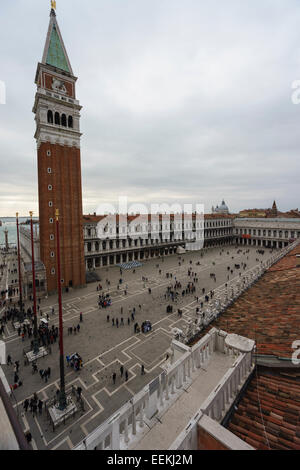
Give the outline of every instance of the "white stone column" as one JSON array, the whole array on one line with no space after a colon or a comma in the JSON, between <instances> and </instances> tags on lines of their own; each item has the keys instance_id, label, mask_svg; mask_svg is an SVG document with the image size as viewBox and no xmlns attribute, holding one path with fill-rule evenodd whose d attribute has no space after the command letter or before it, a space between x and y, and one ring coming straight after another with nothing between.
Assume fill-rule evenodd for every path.
<instances>
[{"instance_id":1,"label":"white stone column","mask_svg":"<svg viewBox=\"0 0 300 470\"><path fill-rule=\"evenodd\" d=\"M175 394L175 383L176 379L174 374L171 378L171 393L172 395Z\"/></svg>"},{"instance_id":2,"label":"white stone column","mask_svg":"<svg viewBox=\"0 0 300 470\"><path fill-rule=\"evenodd\" d=\"M186 360L183 364L183 384L187 383L186 382Z\"/></svg>"},{"instance_id":3,"label":"white stone column","mask_svg":"<svg viewBox=\"0 0 300 470\"><path fill-rule=\"evenodd\" d=\"M140 408L139 412L140 410L140 427L144 427L144 415L143 406L143 402L141 402Z\"/></svg>"},{"instance_id":4,"label":"white stone column","mask_svg":"<svg viewBox=\"0 0 300 470\"><path fill-rule=\"evenodd\" d=\"M192 367L192 373L196 372L195 371L195 353L194 351L191 355Z\"/></svg>"},{"instance_id":5,"label":"white stone column","mask_svg":"<svg viewBox=\"0 0 300 470\"><path fill-rule=\"evenodd\" d=\"M135 435L136 435L136 412L134 407L133 406L132 417L132 434Z\"/></svg>"},{"instance_id":6,"label":"white stone column","mask_svg":"<svg viewBox=\"0 0 300 470\"><path fill-rule=\"evenodd\" d=\"M178 371L179 387L180 388L182 387L183 383L183 369L184 365L182 364L181 364Z\"/></svg>"},{"instance_id":7,"label":"white stone column","mask_svg":"<svg viewBox=\"0 0 300 470\"><path fill-rule=\"evenodd\" d=\"M202 353L199 347L195 352L195 362L196 368L200 368L202 363Z\"/></svg>"},{"instance_id":8,"label":"white stone column","mask_svg":"<svg viewBox=\"0 0 300 470\"><path fill-rule=\"evenodd\" d=\"M213 353L214 348L213 344L214 338L211 338L210 342L209 340L209 347L208 349L209 355L210 357ZM223 342L224 344L224 340L223 338Z\"/></svg>"},{"instance_id":9,"label":"white stone column","mask_svg":"<svg viewBox=\"0 0 300 470\"><path fill-rule=\"evenodd\" d=\"M120 441L119 424L119 420L116 420L112 425L111 444L112 449L115 450L119 450L120 448Z\"/></svg>"},{"instance_id":10,"label":"white stone column","mask_svg":"<svg viewBox=\"0 0 300 470\"><path fill-rule=\"evenodd\" d=\"M224 390L224 398L225 406L230 403L230 382L229 382Z\"/></svg>"},{"instance_id":11,"label":"white stone column","mask_svg":"<svg viewBox=\"0 0 300 470\"><path fill-rule=\"evenodd\" d=\"M169 379L170 378L166 377L166 391L165 389L166 393L166 400L169 400Z\"/></svg>"},{"instance_id":12,"label":"white stone column","mask_svg":"<svg viewBox=\"0 0 300 470\"><path fill-rule=\"evenodd\" d=\"M220 412L222 415L224 408L225 410L225 387L222 392L220 394Z\"/></svg>"},{"instance_id":13,"label":"white stone column","mask_svg":"<svg viewBox=\"0 0 300 470\"><path fill-rule=\"evenodd\" d=\"M127 445L129 441L128 428L128 416L125 420L124 424L125 428L124 430L125 438L125 442Z\"/></svg>"},{"instance_id":14,"label":"white stone column","mask_svg":"<svg viewBox=\"0 0 300 470\"><path fill-rule=\"evenodd\" d=\"M163 404L163 389L162 376L160 379L159 393L160 405L162 408Z\"/></svg>"},{"instance_id":15,"label":"white stone column","mask_svg":"<svg viewBox=\"0 0 300 470\"><path fill-rule=\"evenodd\" d=\"M237 373L235 372L233 376L233 388L232 390L234 395L236 393L238 386L237 379L238 381L237 377Z\"/></svg>"},{"instance_id":16,"label":"white stone column","mask_svg":"<svg viewBox=\"0 0 300 470\"><path fill-rule=\"evenodd\" d=\"M191 363L191 357L189 357L187 361L187 377L190 378L191 376L191 369L190 364L191 366L190 361Z\"/></svg>"}]
</instances>

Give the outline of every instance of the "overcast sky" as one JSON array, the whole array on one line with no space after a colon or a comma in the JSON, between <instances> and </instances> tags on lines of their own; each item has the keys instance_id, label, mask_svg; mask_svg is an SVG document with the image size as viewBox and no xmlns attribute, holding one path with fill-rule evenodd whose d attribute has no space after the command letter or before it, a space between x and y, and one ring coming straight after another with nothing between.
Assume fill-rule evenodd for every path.
<instances>
[{"instance_id":1,"label":"overcast sky","mask_svg":"<svg viewBox=\"0 0 300 470\"><path fill-rule=\"evenodd\" d=\"M84 213L94 212L101 203L115 202L119 196L127 196L130 202L204 203L207 213L224 198L232 212L252 207L269 208L275 198L281 211L299 207L300 165L300 106L292 103L292 83L300 77L300 1L293 0L57 0L57 18L74 72L78 76L77 95L82 107L81 129L83 133L81 151ZM25 216L31 208L38 214L36 143L34 139L35 124L32 110L35 92L34 80L37 63L41 60L49 22L50 0L1 0L0 35L0 79L6 83L7 92L6 105L0 105L0 216L14 215L17 210Z\"/></svg>"}]
</instances>

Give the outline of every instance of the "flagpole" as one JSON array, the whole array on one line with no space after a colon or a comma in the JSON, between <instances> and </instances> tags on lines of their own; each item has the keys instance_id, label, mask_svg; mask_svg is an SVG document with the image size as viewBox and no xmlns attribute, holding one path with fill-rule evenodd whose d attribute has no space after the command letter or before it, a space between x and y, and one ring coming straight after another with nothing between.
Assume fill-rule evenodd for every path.
<instances>
[{"instance_id":1,"label":"flagpole","mask_svg":"<svg viewBox=\"0 0 300 470\"><path fill-rule=\"evenodd\" d=\"M18 254L18 262L19 282L19 295L20 315L20 321L21 323L24 321L23 306L22 284L21 265L20 243L19 232L19 222L18 218L19 214L17 212L16 215L17 234Z\"/></svg>"},{"instance_id":2,"label":"flagpole","mask_svg":"<svg viewBox=\"0 0 300 470\"><path fill-rule=\"evenodd\" d=\"M32 275L33 297L34 319L34 333L33 352L36 356L39 352L38 332L37 325L37 314L36 293L36 288L35 269L34 248L33 222L32 218L33 214L32 210L28 213L30 214L31 236L32 261Z\"/></svg>"},{"instance_id":3,"label":"flagpole","mask_svg":"<svg viewBox=\"0 0 300 470\"><path fill-rule=\"evenodd\" d=\"M55 213L56 219L56 231L57 253L57 285L58 293L59 315L59 336L60 358L60 386L59 405L59 409L63 411L67 408L67 403L65 389L64 359L63 336L63 327L62 304L62 299L61 276L60 251L59 221L59 211L57 208Z\"/></svg>"}]
</instances>

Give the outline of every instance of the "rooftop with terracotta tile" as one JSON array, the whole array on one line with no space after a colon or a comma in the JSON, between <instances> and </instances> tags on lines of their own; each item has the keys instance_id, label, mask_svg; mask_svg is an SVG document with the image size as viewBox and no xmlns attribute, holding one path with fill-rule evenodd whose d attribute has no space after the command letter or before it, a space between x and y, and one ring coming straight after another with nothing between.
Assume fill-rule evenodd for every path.
<instances>
[{"instance_id":1,"label":"rooftop with terracotta tile","mask_svg":"<svg viewBox=\"0 0 300 470\"><path fill-rule=\"evenodd\" d=\"M258 450L300 450L300 371L291 371L287 372L277 371L262 371L258 370L254 375L238 405L238 409L231 418L228 429Z\"/></svg>"},{"instance_id":2,"label":"rooftop with terracotta tile","mask_svg":"<svg viewBox=\"0 0 300 470\"><path fill-rule=\"evenodd\" d=\"M300 340L300 259L295 256L300 253L300 244L296 248L274 265L263 275L261 279L242 295L215 321L203 332L201 336L214 326L230 333L235 333L255 340L258 354L287 358L291 358L293 352L292 343L296 340Z\"/></svg>"}]
</instances>

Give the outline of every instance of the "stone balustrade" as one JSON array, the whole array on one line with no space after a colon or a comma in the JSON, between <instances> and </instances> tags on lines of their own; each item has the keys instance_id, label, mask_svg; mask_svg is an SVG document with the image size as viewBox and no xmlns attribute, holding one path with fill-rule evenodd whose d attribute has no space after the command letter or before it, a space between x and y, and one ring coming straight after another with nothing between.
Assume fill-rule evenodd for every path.
<instances>
[{"instance_id":1,"label":"stone balustrade","mask_svg":"<svg viewBox=\"0 0 300 470\"><path fill-rule=\"evenodd\" d=\"M216 388L207 398L200 408L202 412L214 420L220 422L224 417L241 387L253 369L252 357L252 353L242 353L237 359L232 368L228 370ZM232 353L237 353L234 349Z\"/></svg>"},{"instance_id":2,"label":"stone balustrade","mask_svg":"<svg viewBox=\"0 0 300 470\"><path fill-rule=\"evenodd\" d=\"M190 385L198 374L197 370L207 364L216 350L226 354L235 354L239 355L234 365L224 376L217 388L205 403L201 410L211 416L219 416L233 396L251 369L252 363L252 356L250 352L242 354L237 349L226 346L225 339L229 336L224 332L213 329L191 348L181 344L182 355L176 359L176 354L172 355L175 361L164 367L161 374L138 393L113 416L92 432L74 450L91 450L95 449L102 450L109 449L113 450L126 449L135 442L139 441L148 429L147 425L157 413L164 413L177 399L183 392L185 388ZM179 344L174 343L174 348L178 348Z\"/></svg>"}]
</instances>

